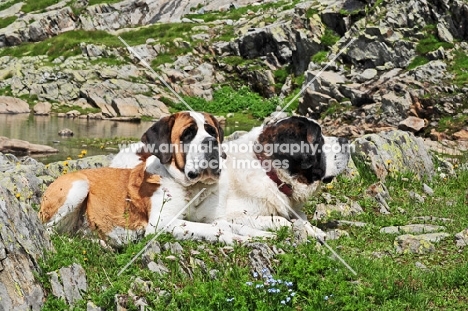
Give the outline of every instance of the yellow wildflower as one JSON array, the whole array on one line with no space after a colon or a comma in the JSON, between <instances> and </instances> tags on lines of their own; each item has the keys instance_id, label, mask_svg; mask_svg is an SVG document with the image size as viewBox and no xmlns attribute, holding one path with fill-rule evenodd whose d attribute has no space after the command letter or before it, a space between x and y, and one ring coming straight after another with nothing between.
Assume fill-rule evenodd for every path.
<instances>
[{"instance_id":1,"label":"yellow wildflower","mask_svg":"<svg viewBox=\"0 0 468 311\"><path fill-rule=\"evenodd\" d=\"M15 197L16 195L16 199L17 197L18 199L22 196L21 195L20 193L16 193Z\"/></svg>"},{"instance_id":2,"label":"yellow wildflower","mask_svg":"<svg viewBox=\"0 0 468 311\"><path fill-rule=\"evenodd\" d=\"M81 153L82 155L86 155L87 154L87 150L82 150Z\"/></svg>"}]
</instances>

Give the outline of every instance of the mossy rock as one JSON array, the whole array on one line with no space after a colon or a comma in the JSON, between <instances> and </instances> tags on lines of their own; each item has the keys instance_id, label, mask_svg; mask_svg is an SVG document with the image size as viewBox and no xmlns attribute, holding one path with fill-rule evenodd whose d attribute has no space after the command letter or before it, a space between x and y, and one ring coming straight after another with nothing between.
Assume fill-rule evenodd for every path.
<instances>
[{"instance_id":1,"label":"mossy rock","mask_svg":"<svg viewBox=\"0 0 468 311\"><path fill-rule=\"evenodd\" d=\"M412 133L396 130L383 133L366 135L356 139L353 143L354 148L351 151L352 158L361 175L371 173L381 180L385 179L387 175L401 173L412 173L421 178L425 177L430 178L434 173L434 166L431 155L429 154L428 149L420 138L415 137Z\"/></svg>"}]
</instances>

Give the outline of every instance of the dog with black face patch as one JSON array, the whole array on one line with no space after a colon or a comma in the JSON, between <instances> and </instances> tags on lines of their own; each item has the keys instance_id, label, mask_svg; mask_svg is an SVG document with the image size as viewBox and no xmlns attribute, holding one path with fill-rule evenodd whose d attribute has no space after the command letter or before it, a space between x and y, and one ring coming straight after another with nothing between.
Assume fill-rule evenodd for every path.
<instances>
[{"instance_id":1,"label":"dog with black face patch","mask_svg":"<svg viewBox=\"0 0 468 311\"><path fill-rule=\"evenodd\" d=\"M183 111L163 118L152 125L143 135L140 142L120 151L113 159L110 167L119 168L134 168L141 162L140 155L144 154L148 157L146 171L151 174L160 176L160 186L151 197L151 207L146 228L146 235L162 230L173 234L177 239L199 239L211 241L218 241L231 244L236 240L241 241L246 241L253 237L270 237L274 234L245 226L227 222L224 217L224 211L219 201L219 188L218 183L221 171L221 161L223 153L220 147L224 137L223 131L216 119L211 114L189 111ZM203 191L190 206L186 207L189 202L197 196L199 192Z\"/></svg>"},{"instance_id":2,"label":"dog with black face patch","mask_svg":"<svg viewBox=\"0 0 468 311\"><path fill-rule=\"evenodd\" d=\"M333 178L346 168L349 158L349 152L346 139L323 136L320 125L315 121L305 117L294 116L282 119L271 124L255 128L248 133L236 140L225 143L224 150L227 155L220 182L221 209L225 210L227 220L262 230L271 229L277 229L283 226L292 226L292 221L298 216L302 219L307 219L301 209L304 203L315 193L321 182L331 182ZM309 236L324 238L326 233L315 227L305 226Z\"/></svg>"}]
</instances>

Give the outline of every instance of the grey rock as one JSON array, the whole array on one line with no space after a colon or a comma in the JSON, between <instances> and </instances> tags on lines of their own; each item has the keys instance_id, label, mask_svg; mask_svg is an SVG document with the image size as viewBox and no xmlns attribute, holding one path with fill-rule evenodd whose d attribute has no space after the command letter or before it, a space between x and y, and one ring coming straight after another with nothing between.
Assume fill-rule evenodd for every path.
<instances>
[{"instance_id":1,"label":"grey rock","mask_svg":"<svg viewBox=\"0 0 468 311\"><path fill-rule=\"evenodd\" d=\"M374 78L377 76L377 70L372 68L369 68L365 70L357 76L357 80L360 82L362 82L373 79Z\"/></svg>"},{"instance_id":2,"label":"grey rock","mask_svg":"<svg viewBox=\"0 0 468 311\"><path fill-rule=\"evenodd\" d=\"M412 104L412 100L409 92L404 92L403 96L393 91L391 91L382 96L381 102L382 102L381 108L385 116L385 120L389 123L396 126L399 125L400 121L406 118L410 109Z\"/></svg>"},{"instance_id":3,"label":"grey rock","mask_svg":"<svg viewBox=\"0 0 468 311\"><path fill-rule=\"evenodd\" d=\"M367 223L355 221L342 220L338 220L337 222L339 227L345 226L358 227L363 227L367 226Z\"/></svg>"},{"instance_id":4,"label":"grey rock","mask_svg":"<svg viewBox=\"0 0 468 311\"><path fill-rule=\"evenodd\" d=\"M390 234L401 233L427 233L445 230L445 226L441 226L426 224L413 224L409 225L399 226L394 226L384 227L380 229L380 233L386 233Z\"/></svg>"},{"instance_id":5,"label":"grey rock","mask_svg":"<svg viewBox=\"0 0 468 311\"><path fill-rule=\"evenodd\" d=\"M142 255L142 261L144 265L148 265L151 261L154 261L157 255L161 254L161 250L159 242L155 241L153 241L147 245L145 250Z\"/></svg>"},{"instance_id":6,"label":"grey rock","mask_svg":"<svg viewBox=\"0 0 468 311\"><path fill-rule=\"evenodd\" d=\"M34 105L33 110L35 115L49 115L51 112L52 104L48 102L38 102L38 103Z\"/></svg>"},{"instance_id":7,"label":"grey rock","mask_svg":"<svg viewBox=\"0 0 468 311\"><path fill-rule=\"evenodd\" d=\"M432 196L434 195L434 193L433 189L426 184L424 182L423 186L423 190L427 195Z\"/></svg>"},{"instance_id":8,"label":"grey rock","mask_svg":"<svg viewBox=\"0 0 468 311\"><path fill-rule=\"evenodd\" d=\"M3 185L3 180L0 189L0 230L0 297L1 305L4 310L40 310L45 298L45 292L41 285L35 278L34 274L39 273L39 261L44 260L44 252L54 250L50 240L37 216L37 212L32 209L30 204L16 198L13 192ZM4 165L5 156L0 154L0 166ZM0 176L1 181L4 176Z\"/></svg>"},{"instance_id":9,"label":"grey rock","mask_svg":"<svg viewBox=\"0 0 468 311\"><path fill-rule=\"evenodd\" d=\"M68 267L63 267L59 269L59 273L61 280L66 301L72 305L78 301L82 299L82 293L87 292L87 284L85 271L80 265L76 263Z\"/></svg>"},{"instance_id":10,"label":"grey rock","mask_svg":"<svg viewBox=\"0 0 468 311\"><path fill-rule=\"evenodd\" d=\"M424 203L424 201L425 201L423 197L417 193L416 193L412 191L409 192L409 197L414 200L415 200L420 203Z\"/></svg>"},{"instance_id":11,"label":"grey rock","mask_svg":"<svg viewBox=\"0 0 468 311\"><path fill-rule=\"evenodd\" d=\"M86 306L86 311L101 311L104 310L100 307L96 306L93 302L89 301L88 302Z\"/></svg>"},{"instance_id":12,"label":"grey rock","mask_svg":"<svg viewBox=\"0 0 468 311\"><path fill-rule=\"evenodd\" d=\"M450 78L450 75L447 75L447 65L443 61L439 60L434 60L427 63L409 71L408 75L412 77L418 81L425 81L430 82L434 84L440 84L443 79Z\"/></svg>"},{"instance_id":13,"label":"grey rock","mask_svg":"<svg viewBox=\"0 0 468 311\"><path fill-rule=\"evenodd\" d=\"M442 46L437 49L437 50L429 52L426 55L429 60L437 60L446 59L447 57L445 50Z\"/></svg>"},{"instance_id":14,"label":"grey rock","mask_svg":"<svg viewBox=\"0 0 468 311\"><path fill-rule=\"evenodd\" d=\"M357 215L363 212L361 206L356 202L352 201L347 203L329 204L325 204L321 203L316 205L316 208L313 219L322 219L330 216L334 212L338 213L343 216Z\"/></svg>"},{"instance_id":15,"label":"grey rock","mask_svg":"<svg viewBox=\"0 0 468 311\"><path fill-rule=\"evenodd\" d=\"M182 254L183 252L183 247L177 242L171 243L167 242L169 243L164 244L163 248L166 250L170 251L171 254Z\"/></svg>"},{"instance_id":16,"label":"grey rock","mask_svg":"<svg viewBox=\"0 0 468 311\"><path fill-rule=\"evenodd\" d=\"M417 117L411 116L409 116L398 124L398 128L405 131L409 131L415 133L420 131L424 128L426 127L425 121L422 119Z\"/></svg>"},{"instance_id":17,"label":"grey rock","mask_svg":"<svg viewBox=\"0 0 468 311\"><path fill-rule=\"evenodd\" d=\"M148 263L147 268L152 272L156 273L160 275L164 275L170 272L170 270L163 264L161 262L157 263L153 261L152 261Z\"/></svg>"},{"instance_id":18,"label":"grey rock","mask_svg":"<svg viewBox=\"0 0 468 311\"><path fill-rule=\"evenodd\" d=\"M434 167L432 158L422 140L407 132L397 131L392 131L384 133L366 135L357 139L353 143L354 147L351 154L353 160L361 173L361 169L369 172L373 172L379 179L383 180L390 172L411 172L421 177L426 176L431 177L434 173Z\"/></svg>"},{"instance_id":19,"label":"grey rock","mask_svg":"<svg viewBox=\"0 0 468 311\"><path fill-rule=\"evenodd\" d=\"M61 129L58 133L59 136L72 136L74 135L73 131L67 128L63 128L65 129Z\"/></svg>"},{"instance_id":20,"label":"grey rock","mask_svg":"<svg viewBox=\"0 0 468 311\"><path fill-rule=\"evenodd\" d=\"M455 241L457 246L460 247L464 247L468 245L468 229L465 229L455 235Z\"/></svg>"},{"instance_id":21,"label":"grey rock","mask_svg":"<svg viewBox=\"0 0 468 311\"><path fill-rule=\"evenodd\" d=\"M349 235L349 233L347 231L339 229L332 229L334 230L327 231L326 234L326 240L334 240L338 239L342 237L348 237Z\"/></svg>"},{"instance_id":22,"label":"grey rock","mask_svg":"<svg viewBox=\"0 0 468 311\"><path fill-rule=\"evenodd\" d=\"M394 244L396 252L405 254L409 253L422 254L426 254L435 252L435 246L431 242L424 239L420 238L420 236L416 236L407 234L408 235L402 235L395 238Z\"/></svg>"},{"instance_id":23,"label":"grey rock","mask_svg":"<svg viewBox=\"0 0 468 311\"><path fill-rule=\"evenodd\" d=\"M444 24L445 23L438 23L437 26L437 33L440 40L450 43L453 43L453 36Z\"/></svg>"},{"instance_id":24,"label":"grey rock","mask_svg":"<svg viewBox=\"0 0 468 311\"><path fill-rule=\"evenodd\" d=\"M448 218L444 218L429 216L418 216L413 218L414 220L423 221L443 222L453 222L453 219Z\"/></svg>"}]
</instances>

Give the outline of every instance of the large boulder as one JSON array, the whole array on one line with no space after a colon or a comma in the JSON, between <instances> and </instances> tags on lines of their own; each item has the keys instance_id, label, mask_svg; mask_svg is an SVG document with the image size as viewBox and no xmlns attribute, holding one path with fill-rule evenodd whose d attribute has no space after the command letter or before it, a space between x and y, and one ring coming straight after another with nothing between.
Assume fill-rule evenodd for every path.
<instances>
[{"instance_id":1,"label":"large boulder","mask_svg":"<svg viewBox=\"0 0 468 311\"><path fill-rule=\"evenodd\" d=\"M431 177L434 173L434 167L431 156L422 139L415 137L412 133L396 130L383 133L365 135L357 139L352 143L351 154L353 161L360 172L371 172L380 179L384 180L388 174L402 172L410 172L420 177Z\"/></svg>"},{"instance_id":2,"label":"large boulder","mask_svg":"<svg viewBox=\"0 0 468 311\"><path fill-rule=\"evenodd\" d=\"M38 200L37 194L41 183L29 169L32 166L24 165L20 170L17 166L16 157L0 155L0 289L0 310L40 310L45 296L45 292L42 286L35 278L35 274L40 272L39 261L43 259L45 252L53 250L51 242L31 203ZM11 178L17 178L16 182L11 182ZM29 191L29 195L22 191Z\"/></svg>"},{"instance_id":3,"label":"large boulder","mask_svg":"<svg viewBox=\"0 0 468 311\"><path fill-rule=\"evenodd\" d=\"M30 143L26 141L17 139L11 139L0 135L0 152L20 154L24 155L27 154L37 154L54 153L58 153L58 150L52 147L45 145L36 144Z\"/></svg>"},{"instance_id":4,"label":"large boulder","mask_svg":"<svg viewBox=\"0 0 468 311\"><path fill-rule=\"evenodd\" d=\"M23 100L20 99L7 96L0 96L0 114L12 114L25 113L29 113L30 109L28 103Z\"/></svg>"}]
</instances>

